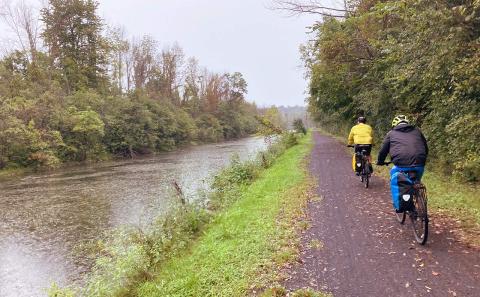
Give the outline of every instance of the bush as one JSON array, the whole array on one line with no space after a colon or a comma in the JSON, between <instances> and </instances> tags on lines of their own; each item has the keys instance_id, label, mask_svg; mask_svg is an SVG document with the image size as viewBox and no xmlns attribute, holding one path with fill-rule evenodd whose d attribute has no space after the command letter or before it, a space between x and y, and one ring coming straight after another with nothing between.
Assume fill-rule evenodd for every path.
<instances>
[{"instance_id":1,"label":"bush","mask_svg":"<svg viewBox=\"0 0 480 297\"><path fill-rule=\"evenodd\" d=\"M282 135L282 139L281 137L283 143L287 149L293 146L298 144L298 139L296 133L286 132Z\"/></svg>"},{"instance_id":2,"label":"bush","mask_svg":"<svg viewBox=\"0 0 480 297\"><path fill-rule=\"evenodd\" d=\"M302 119L295 119L293 122L293 126L296 132L299 133L303 133L304 135L308 132L307 131L303 122Z\"/></svg>"}]
</instances>

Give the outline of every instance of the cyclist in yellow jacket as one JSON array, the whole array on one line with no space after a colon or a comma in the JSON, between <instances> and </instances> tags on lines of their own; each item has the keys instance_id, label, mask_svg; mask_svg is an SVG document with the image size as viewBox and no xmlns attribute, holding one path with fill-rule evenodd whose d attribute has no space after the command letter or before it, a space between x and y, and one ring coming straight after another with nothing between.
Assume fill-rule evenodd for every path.
<instances>
[{"instance_id":1,"label":"cyclist in yellow jacket","mask_svg":"<svg viewBox=\"0 0 480 297\"><path fill-rule=\"evenodd\" d=\"M371 164L371 155L370 157L373 141L373 130L371 126L366 123L366 118L362 116L357 119L357 125L353 126L350 132L348 139L348 145L355 145L355 153L362 152L360 151L365 150ZM358 174L361 169L355 165L355 158L352 163L353 168ZM370 172L373 172L373 168L370 168Z\"/></svg>"}]
</instances>

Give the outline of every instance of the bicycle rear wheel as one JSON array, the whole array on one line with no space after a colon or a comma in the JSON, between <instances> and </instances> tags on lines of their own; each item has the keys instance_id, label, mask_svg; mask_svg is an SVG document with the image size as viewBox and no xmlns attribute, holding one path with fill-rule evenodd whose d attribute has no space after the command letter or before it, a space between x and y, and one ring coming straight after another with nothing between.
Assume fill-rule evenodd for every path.
<instances>
[{"instance_id":1,"label":"bicycle rear wheel","mask_svg":"<svg viewBox=\"0 0 480 297\"><path fill-rule=\"evenodd\" d=\"M416 241L423 246L427 242L428 236L428 220L427 203L426 188L421 184L417 184L419 185L415 185L415 192L413 197L414 207L414 211L410 212L410 216L412 223L413 228Z\"/></svg>"},{"instance_id":2,"label":"bicycle rear wheel","mask_svg":"<svg viewBox=\"0 0 480 297\"><path fill-rule=\"evenodd\" d=\"M364 175L365 187L366 188L370 187L369 186L370 170L370 165L368 161L369 160L366 160L363 165L364 165L364 170L363 168L362 174Z\"/></svg>"}]
</instances>

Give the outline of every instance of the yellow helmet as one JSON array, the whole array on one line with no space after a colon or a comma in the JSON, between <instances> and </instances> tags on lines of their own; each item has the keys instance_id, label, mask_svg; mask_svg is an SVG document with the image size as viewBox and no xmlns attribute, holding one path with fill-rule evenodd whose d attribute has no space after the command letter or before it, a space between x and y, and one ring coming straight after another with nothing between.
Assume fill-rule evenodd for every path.
<instances>
[{"instance_id":1,"label":"yellow helmet","mask_svg":"<svg viewBox=\"0 0 480 297\"><path fill-rule=\"evenodd\" d=\"M392 127L394 127L401 123L404 123L409 124L409 122L408 118L404 115L399 115L395 116L395 117L392 122Z\"/></svg>"}]
</instances>

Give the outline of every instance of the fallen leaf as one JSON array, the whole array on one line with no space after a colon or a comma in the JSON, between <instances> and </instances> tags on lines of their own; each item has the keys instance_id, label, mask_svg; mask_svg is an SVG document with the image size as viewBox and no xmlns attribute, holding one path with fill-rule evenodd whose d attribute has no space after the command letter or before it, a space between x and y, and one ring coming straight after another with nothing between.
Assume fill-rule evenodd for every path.
<instances>
[{"instance_id":1,"label":"fallen leaf","mask_svg":"<svg viewBox=\"0 0 480 297\"><path fill-rule=\"evenodd\" d=\"M457 296L456 292L450 289L449 288L448 293L452 294L452 296L456 297Z\"/></svg>"},{"instance_id":2,"label":"fallen leaf","mask_svg":"<svg viewBox=\"0 0 480 297\"><path fill-rule=\"evenodd\" d=\"M436 276L440 275L440 273L433 271L432 270L432 275Z\"/></svg>"}]
</instances>

